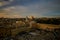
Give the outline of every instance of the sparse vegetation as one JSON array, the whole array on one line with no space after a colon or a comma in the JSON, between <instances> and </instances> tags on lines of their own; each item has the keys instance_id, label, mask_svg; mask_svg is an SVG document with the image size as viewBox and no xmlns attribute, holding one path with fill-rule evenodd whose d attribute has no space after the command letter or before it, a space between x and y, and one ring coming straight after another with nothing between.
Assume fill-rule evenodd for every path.
<instances>
[{"instance_id":1,"label":"sparse vegetation","mask_svg":"<svg viewBox=\"0 0 60 40\"><path fill-rule=\"evenodd\" d=\"M60 31L59 33L60 29L60 18L36 18L34 19L33 17L33 20L28 20L27 22L25 18L0 18L0 40L4 40L2 39L7 40L12 40L10 39L17 40L58 40L60 36ZM33 22L31 24L31 21L35 21Z\"/></svg>"},{"instance_id":2,"label":"sparse vegetation","mask_svg":"<svg viewBox=\"0 0 60 40\"><path fill-rule=\"evenodd\" d=\"M59 25L60 23L60 18L39 18L35 20L37 23L41 23L48 24L52 24Z\"/></svg>"}]
</instances>

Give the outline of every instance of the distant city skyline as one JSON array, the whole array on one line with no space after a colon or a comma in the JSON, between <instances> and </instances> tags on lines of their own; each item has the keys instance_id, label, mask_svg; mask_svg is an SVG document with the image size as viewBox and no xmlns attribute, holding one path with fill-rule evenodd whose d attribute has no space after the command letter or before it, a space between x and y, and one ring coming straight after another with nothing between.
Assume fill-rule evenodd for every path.
<instances>
[{"instance_id":1,"label":"distant city skyline","mask_svg":"<svg viewBox=\"0 0 60 40\"><path fill-rule=\"evenodd\" d=\"M7 0L9 1L2 0L4 1L0 2L0 9L3 10L0 14L0 16L4 16L8 15L8 16L12 17L19 16L17 17L21 16L24 17L29 16L42 17L54 17L58 16L59 18L60 14L60 0ZM3 2L3 3L2 4L2 2Z\"/></svg>"}]
</instances>

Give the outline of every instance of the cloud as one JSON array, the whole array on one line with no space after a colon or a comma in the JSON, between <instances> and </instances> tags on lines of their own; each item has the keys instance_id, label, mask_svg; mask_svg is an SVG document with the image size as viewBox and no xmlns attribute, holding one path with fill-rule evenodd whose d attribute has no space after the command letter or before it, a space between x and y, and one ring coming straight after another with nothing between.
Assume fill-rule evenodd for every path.
<instances>
[{"instance_id":1,"label":"cloud","mask_svg":"<svg viewBox=\"0 0 60 40\"><path fill-rule=\"evenodd\" d=\"M34 1L30 0L16 0L12 3L14 4L9 4L13 6L9 6L5 8L2 8L7 12L4 12L8 15L16 15L25 16L23 17L30 15L36 16L40 16L49 15L47 14L51 15L49 14L54 15L52 14L57 15L55 14L58 13L58 15L59 15L60 11L59 13L57 12L56 13L54 12L56 11L59 11L60 10L60 6L59 3L60 5L59 0L58 1L54 0L49 0L51 1L47 0L49 1L45 0L39 0L41 1L37 0ZM32 2L32 3L31 4L31 2Z\"/></svg>"},{"instance_id":2,"label":"cloud","mask_svg":"<svg viewBox=\"0 0 60 40\"><path fill-rule=\"evenodd\" d=\"M12 1L13 3L13 0L1 0L0 3L0 7L11 4Z\"/></svg>"}]
</instances>

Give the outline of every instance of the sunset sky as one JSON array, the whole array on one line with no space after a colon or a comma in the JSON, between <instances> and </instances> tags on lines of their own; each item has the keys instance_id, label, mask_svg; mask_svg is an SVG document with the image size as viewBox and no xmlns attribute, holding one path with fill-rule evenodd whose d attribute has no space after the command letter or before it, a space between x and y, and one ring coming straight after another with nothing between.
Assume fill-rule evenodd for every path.
<instances>
[{"instance_id":1,"label":"sunset sky","mask_svg":"<svg viewBox=\"0 0 60 40\"><path fill-rule=\"evenodd\" d=\"M56 16L60 16L60 0L11 0L5 1L7 0L1 0L0 3L0 12L2 9L2 13L1 11L0 16L7 16L7 15L12 17L17 16L18 17L22 16L23 17L32 15L33 16L40 17L47 16L47 17L51 16L49 17L54 16L52 17Z\"/></svg>"}]
</instances>

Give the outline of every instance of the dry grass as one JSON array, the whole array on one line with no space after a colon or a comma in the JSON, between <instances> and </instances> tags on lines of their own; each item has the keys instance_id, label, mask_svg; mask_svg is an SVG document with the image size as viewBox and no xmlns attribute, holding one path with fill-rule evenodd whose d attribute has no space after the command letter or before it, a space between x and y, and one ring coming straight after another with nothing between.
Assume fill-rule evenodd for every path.
<instances>
[{"instance_id":1,"label":"dry grass","mask_svg":"<svg viewBox=\"0 0 60 40\"><path fill-rule=\"evenodd\" d=\"M50 24L40 24L38 23L37 25L39 29L47 29L51 30L58 29L60 28L60 25L56 25Z\"/></svg>"}]
</instances>

